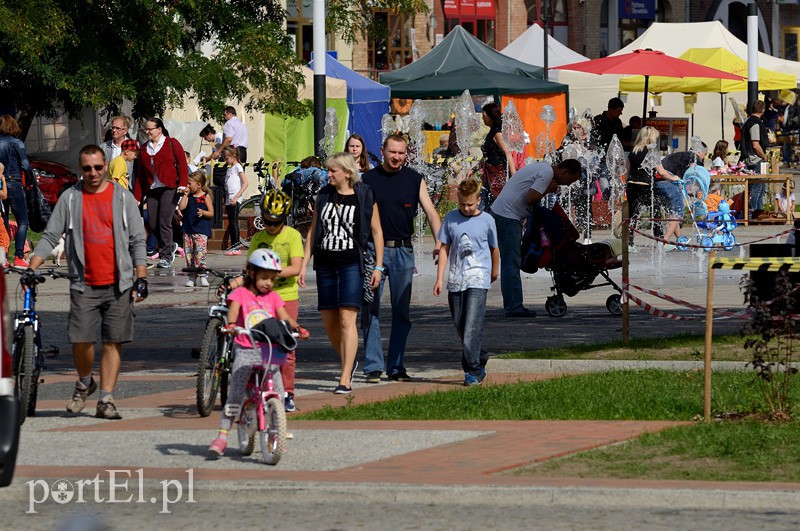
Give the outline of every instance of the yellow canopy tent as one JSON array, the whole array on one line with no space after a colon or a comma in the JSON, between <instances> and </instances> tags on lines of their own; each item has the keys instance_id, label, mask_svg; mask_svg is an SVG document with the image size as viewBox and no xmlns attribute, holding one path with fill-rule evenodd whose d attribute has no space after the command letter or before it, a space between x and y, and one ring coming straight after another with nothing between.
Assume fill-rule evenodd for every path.
<instances>
[{"instance_id":1,"label":"yellow canopy tent","mask_svg":"<svg viewBox=\"0 0 800 531\"><path fill-rule=\"evenodd\" d=\"M748 62L725 48L690 48L680 55L681 59L741 76L746 79L739 81L705 78L672 78L656 76L651 76L649 80L648 92L652 93L671 92L678 92L688 94L694 94L700 92L719 92L720 96L723 130L724 139L724 94L732 92L747 92ZM788 89L797 87L797 80L794 75L775 72L764 68L758 68L758 91ZM642 92L644 88L644 76L630 76L619 79L619 88L621 92Z\"/></svg>"}]
</instances>

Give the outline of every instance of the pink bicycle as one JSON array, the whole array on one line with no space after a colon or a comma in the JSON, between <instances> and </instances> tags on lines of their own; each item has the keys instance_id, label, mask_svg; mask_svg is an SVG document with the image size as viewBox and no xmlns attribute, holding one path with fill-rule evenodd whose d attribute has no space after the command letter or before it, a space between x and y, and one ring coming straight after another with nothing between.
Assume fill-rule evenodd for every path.
<instances>
[{"instance_id":1,"label":"pink bicycle","mask_svg":"<svg viewBox=\"0 0 800 531\"><path fill-rule=\"evenodd\" d=\"M254 452L256 436L258 439L263 461L269 465L277 465L286 449L287 423L283 398L275 391L271 372L267 369L274 360L283 354L264 331L257 325L250 328L234 327L230 329L232 333L247 335L255 346L262 351L262 364L253 367L246 389L245 398L241 406L226 405L226 415L236 418L239 447L242 455L249 456ZM300 331L289 334L292 340L308 332L300 328ZM285 350L294 350L292 347Z\"/></svg>"}]
</instances>

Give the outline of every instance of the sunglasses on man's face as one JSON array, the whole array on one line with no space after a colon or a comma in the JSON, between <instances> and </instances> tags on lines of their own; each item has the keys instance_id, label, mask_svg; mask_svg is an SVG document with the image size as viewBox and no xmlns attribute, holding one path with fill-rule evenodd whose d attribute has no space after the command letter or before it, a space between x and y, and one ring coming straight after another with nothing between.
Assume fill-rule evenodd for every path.
<instances>
[{"instance_id":1,"label":"sunglasses on man's face","mask_svg":"<svg viewBox=\"0 0 800 531\"><path fill-rule=\"evenodd\" d=\"M264 220L263 218L263 222L265 226L271 226L273 227L282 225L285 222L282 220L270 220L265 218Z\"/></svg>"},{"instance_id":2,"label":"sunglasses on man's face","mask_svg":"<svg viewBox=\"0 0 800 531\"><path fill-rule=\"evenodd\" d=\"M88 173L89 172L93 169L98 172L100 172L104 169L104 165L83 165L85 166L81 166L81 170L84 172Z\"/></svg>"}]
</instances>

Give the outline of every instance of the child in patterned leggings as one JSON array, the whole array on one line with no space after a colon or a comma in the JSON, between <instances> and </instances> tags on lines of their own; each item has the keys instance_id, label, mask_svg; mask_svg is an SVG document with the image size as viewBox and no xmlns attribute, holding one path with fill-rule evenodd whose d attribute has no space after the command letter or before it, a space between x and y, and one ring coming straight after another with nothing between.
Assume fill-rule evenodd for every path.
<instances>
[{"instance_id":1,"label":"child in patterned leggings","mask_svg":"<svg viewBox=\"0 0 800 531\"><path fill-rule=\"evenodd\" d=\"M272 289L278 273L282 270L280 258L275 252L265 249L257 249L248 256L244 285L232 291L228 299L228 326L249 327L265 318L272 317L287 321L292 328L298 329L301 339L308 338L308 332L300 328L284 308L285 304L279 295ZM261 350L251 344L250 338L244 335L237 335L234 341L234 360L232 368L230 391L225 405L241 405L253 367L263 365ZM234 421L233 417L226 414L227 406L222 412L219 431L209 449L209 457L220 457L226 448L228 434ZM271 363L267 369L272 374L274 388L280 397L284 392L279 365Z\"/></svg>"},{"instance_id":2,"label":"child in patterned leggings","mask_svg":"<svg viewBox=\"0 0 800 531\"><path fill-rule=\"evenodd\" d=\"M195 171L189 175L187 188L179 189L182 196L179 202L179 207L183 214L184 248L187 267L204 268L206 264L206 257L208 240L211 235L211 221L215 215L211 193L207 185L205 172ZM198 276L191 275L185 286L190 287L199 286L208 287L207 275L202 274Z\"/></svg>"}]
</instances>

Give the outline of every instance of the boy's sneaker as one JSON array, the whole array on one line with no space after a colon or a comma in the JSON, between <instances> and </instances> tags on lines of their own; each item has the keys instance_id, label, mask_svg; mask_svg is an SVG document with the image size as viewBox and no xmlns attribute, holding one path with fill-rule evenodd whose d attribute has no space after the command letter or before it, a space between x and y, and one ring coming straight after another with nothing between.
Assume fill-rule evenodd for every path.
<instances>
[{"instance_id":1,"label":"boy's sneaker","mask_svg":"<svg viewBox=\"0 0 800 531\"><path fill-rule=\"evenodd\" d=\"M381 371L370 371L366 376L366 383L379 383L381 379Z\"/></svg>"},{"instance_id":2,"label":"boy's sneaker","mask_svg":"<svg viewBox=\"0 0 800 531\"><path fill-rule=\"evenodd\" d=\"M227 441L221 437L217 437L211 444L209 448L208 453L210 458L217 458L223 455L227 445Z\"/></svg>"},{"instance_id":3,"label":"boy's sneaker","mask_svg":"<svg viewBox=\"0 0 800 531\"><path fill-rule=\"evenodd\" d=\"M76 383L74 391L70 402L67 407L67 411L73 414L80 413L85 407L86 398L97 390L97 385L93 378L87 388L79 379Z\"/></svg>"},{"instance_id":4,"label":"boy's sneaker","mask_svg":"<svg viewBox=\"0 0 800 531\"><path fill-rule=\"evenodd\" d=\"M199 286L204 287L208 287L209 285L209 283L207 277L203 276L202 276L198 278L198 282Z\"/></svg>"},{"instance_id":5,"label":"boy's sneaker","mask_svg":"<svg viewBox=\"0 0 800 531\"><path fill-rule=\"evenodd\" d=\"M285 406L285 411L288 412L295 412L296 410L296 406L294 402L293 397L292 395L287 395L285 398L284 402Z\"/></svg>"},{"instance_id":6,"label":"boy's sneaker","mask_svg":"<svg viewBox=\"0 0 800 531\"><path fill-rule=\"evenodd\" d=\"M191 279L185 283L185 287L194 287L195 285L195 281Z\"/></svg>"},{"instance_id":7,"label":"boy's sneaker","mask_svg":"<svg viewBox=\"0 0 800 531\"><path fill-rule=\"evenodd\" d=\"M412 380L412 379L407 373L405 370L403 370L399 372L394 374L389 375L388 378L393 381L397 381L408 382Z\"/></svg>"},{"instance_id":8,"label":"boy's sneaker","mask_svg":"<svg viewBox=\"0 0 800 531\"><path fill-rule=\"evenodd\" d=\"M465 373L464 386L471 386L480 385L481 381L475 376L470 373Z\"/></svg>"},{"instance_id":9,"label":"boy's sneaker","mask_svg":"<svg viewBox=\"0 0 800 531\"><path fill-rule=\"evenodd\" d=\"M171 266L175 259L176 254L179 247L177 243L173 243L169 254L169 265Z\"/></svg>"},{"instance_id":10,"label":"boy's sneaker","mask_svg":"<svg viewBox=\"0 0 800 531\"><path fill-rule=\"evenodd\" d=\"M116 420L122 418L117 410L113 401L109 400L110 401L99 401L97 404L95 417L98 418L110 420Z\"/></svg>"},{"instance_id":11,"label":"boy's sneaker","mask_svg":"<svg viewBox=\"0 0 800 531\"><path fill-rule=\"evenodd\" d=\"M157 268L162 269L167 269L171 267L171 263L169 260L165 259L161 259L156 265Z\"/></svg>"}]
</instances>

